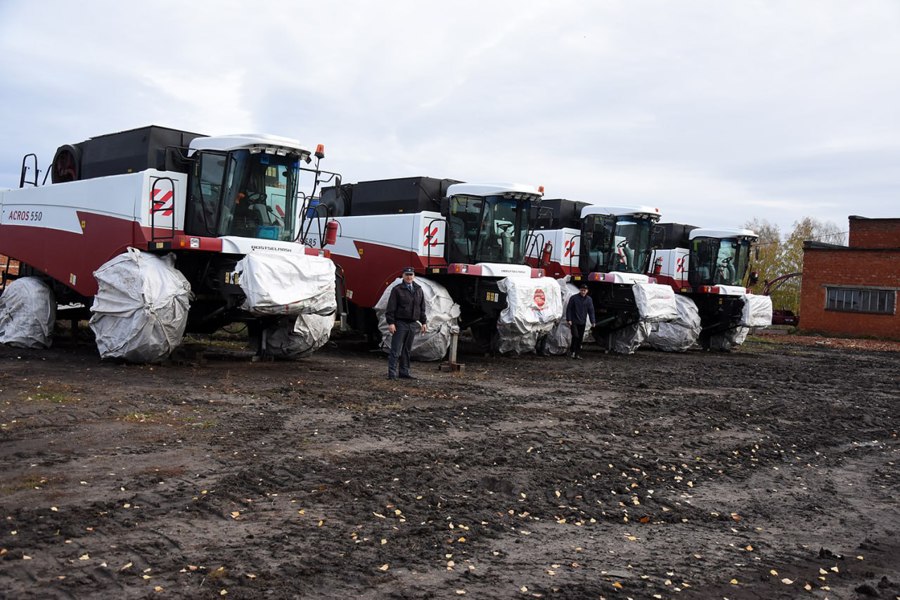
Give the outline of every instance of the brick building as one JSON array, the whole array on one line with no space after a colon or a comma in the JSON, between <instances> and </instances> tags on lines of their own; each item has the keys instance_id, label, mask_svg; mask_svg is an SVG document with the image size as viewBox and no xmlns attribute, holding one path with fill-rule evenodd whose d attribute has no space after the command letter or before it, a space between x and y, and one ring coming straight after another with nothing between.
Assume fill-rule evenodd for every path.
<instances>
[{"instance_id":1,"label":"brick building","mask_svg":"<svg viewBox=\"0 0 900 600\"><path fill-rule=\"evenodd\" d=\"M871 219L858 216L849 216L849 246L841 246L808 241L804 243L803 272L800 304L801 330L844 335L900 339L900 318L897 308L900 285L900 218Z\"/></svg>"}]
</instances>

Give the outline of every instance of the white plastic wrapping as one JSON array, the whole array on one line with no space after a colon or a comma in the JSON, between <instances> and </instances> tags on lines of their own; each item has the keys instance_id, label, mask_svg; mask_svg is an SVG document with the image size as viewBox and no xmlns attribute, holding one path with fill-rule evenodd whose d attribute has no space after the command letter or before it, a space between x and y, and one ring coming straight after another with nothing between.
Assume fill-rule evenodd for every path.
<instances>
[{"instance_id":1,"label":"white plastic wrapping","mask_svg":"<svg viewBox=\"0 0 900 600\"><path fill-rule=\"evenodd\" d=\"M34 277L24 277L7 283L0 297L0 343L22 348L47 348L51 346L56 313L56 303L51 289L42 281Z\"/></svg>"},{"instance_id":2,"label":"white plastic wrapping","mask_svg":"<svg viewBox=\"0 0 900 600\"><path fill-rule=\"evenodd\" d=\"M740 326L751 327L767 327L772 324L773 308L771 297L766 295L748 294L744 296L744 304Z\"/></svg>"},{"instance_id":3,"label":"white plastic wrapping","mask_svg":"<svg viewBox=\"0 0 900 600\"><path fill-rule=\"evenodd\" d=\"M498 281L499 290L506 294L507 304L498 318L498 351L502 353L513 352L521 354L534 351L539 339L547 335L562 317L563 312L562 297L559 291L559 285L554 278L508 277Z\"/></svg>"},{"instance_id":4,"label":"white plastic wrapping","mask_svg":"<svg viewBox=\"0 0 900 600\"><path fill-rule=\"evenodd\" d=\"M652 323L671 321L677 319L679 315L675 299L675 292L671 286L652 283L637 283L632 286L633 293L641 320Z\"/></svg>"},{"instance_id":5,"label":"white plastic wrapping","mask_svg":"<svg viewBox=\"0 0 900 600\"><path fill-rule=\"evenodd\" d=\"M414 336L410 356L411 360L426 361L435 361L443 359L449 349L452 328L458 328L458 318L460 314L460 307L454 301L447 290L441 285L428 279L416 277L415 281L423 288L427 326L426 334L418 333ZM403 280L397 278L384 292L375 306L382 338L382 350L387 353L390 349L392 335L388 330L385 314L391 290Z\"/></svg>"},{"instance_id":6,"label":"white plastic wrapping","mask_svg":"<svg viewBox=\"0 0 900 600\"><path fill-rule=\"evenodd\" d=\"M650 333L651 325L649 322L642 321L624 327L615 331L611 334L612 348L613 351L620 354L633 354L648 337Z\"/></svg>"},{"instance_id":7,"label":"white plastic wrapping","mask_svg":"<svg viewBox=\"0 0 900 600\"><path fill-rule=\"evenodd\" d=\"M252 252L237 263L235 270L239 275L240 285L246 297L243 309L260 316L314 314L325 316L336 313L335 265L329 258L302 254L282 254L266 252Z\"/></svg>"},{"instance_id":8,"label":"white plastic wrapping","mask_svg":"<svg viewBox=\"0 0 900 600\"><path fill-rule=\"evenodd\" d=\"M675 320L653 324L646 342L652 347L658 350L676 352L684 352L697 342L701 329L701 321L697 307L691 298L683 295L676 295L675 300L678 316Z\"/></svg>"},{"instance_id":9,"label":"white plastic wrapping","mask_svg":"<svg viewBox=\"0 0 900 600\"><path fill-rule=\"evenodd\" d=\"M726 332L710 336L710 349L718 351L728 351L743 344L752 327L766 327L772 324L772 302L769 296L750 294L743 295L744 303L741 320L739 326Z\"/></svg>"},{"instance_id":10,"label":"white plastic wrapping","mask_svg":"<svg viewBox=\"0 0 900 600\"><path fill-rule=\"evenodd\" d=\"M267 333L265 352L267 356L283 358L299 358L307 355L324 346L328 341L335 322L334 315L301 314L291 323L271 328Z\"/></svg>"},{"instance_id":11,"label":"white plastic wrapping","mask_svg":"<svg viewBox=\"0 0 900 600\"><path fill-rule=\"evenodd\" d=\"M154 362L166 358L181 342L186 325L191 295L190 284L181 273L174 268L174 256L159 257L130 247L127 252L110 260L93 273L98 283L98 290L91 308L92 315L89 324L95 335L98 350L102 358L120 358L133 362Z\"/></svg>"},{"instance_id":12,"label":"white plastic wrapping","mask_svg":"<svg viewBox=\"0 0 900 600\"><path fill-rule=\"evenodd\" d=\"M563 315L562 315L555 325L546 336L543 349L546 354L557 355L563 355L567 353L571 345L572 333ZM568 303L569 299L579 293L578 289L575 285L568 283L564 278L557 280L560 289L561 303L564 313ZM590 327L587 327L585 333L586 339L589 335Z\"/></svg>"},{"instance_id":13,"label":"white plastic wrapping","mask_svg":"<svg viewBox=\"0 0 900 600\"><path fill-rule=\"evenodd\" d=\"M750 327L739 326L723 333L717 334L710 337L710 349L717 351L728 351L735 347L739 346L743 344L750 330Z\"/></svg>"}]
</instances>

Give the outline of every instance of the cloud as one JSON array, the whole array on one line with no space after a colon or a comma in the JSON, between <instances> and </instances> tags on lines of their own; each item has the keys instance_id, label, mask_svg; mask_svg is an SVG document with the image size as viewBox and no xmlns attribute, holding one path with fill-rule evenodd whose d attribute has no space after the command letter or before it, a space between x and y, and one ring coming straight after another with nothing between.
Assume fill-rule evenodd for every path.
<instances>
[{"instance_id":1,"label":"cloud","mask_svg":"<svg viewBox=\"0 0 900 600\"><path fill-rule=\"evenodd\" d=\"M58 145L152 123L212 134L258 131L296 137L309 146L326 143L328 168L341 171L346 181L419 175L475 180L544 183L552 196L658 205L664 214L700 225L741 224L753 218L764 218L786 230L804 215L844 223L847 215L897 216L900 80L892 73L900 48L900 6L891 0L778 2L759 0L737 3L697 0L674 3L661 0L524 2L460 0L451 7L407 0L379 4L349 0L320 5L276 1L261 7L238 2L152 0L138 4L100 0L83 5L47 0L39 3L7 2L0 5L0 108L7 117L0 126L0 187L17 185L22 154L34 150L46 164Z\"/></svg>"}]
</instances>

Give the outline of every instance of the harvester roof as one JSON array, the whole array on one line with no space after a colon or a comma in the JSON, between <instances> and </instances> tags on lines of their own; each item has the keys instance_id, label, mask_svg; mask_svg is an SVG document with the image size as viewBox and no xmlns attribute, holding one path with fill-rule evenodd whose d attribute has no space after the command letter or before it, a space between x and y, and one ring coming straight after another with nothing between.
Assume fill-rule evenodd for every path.
<instances>
[{"instance_id":1,"label":"harvester roof","mask_svg":"<svg viewBox=\"0 0 900 600\"><path fill-rule=\"evenodd\" d=\"M717 239L734 238L744 238L757 239L758 235L751 230L734 228L698 228L690 231L689 236L690 240L700 237L705 237Z\"/></svg>"},{"instance_id":2,"label":"harvester roof","mask_svg":"<svg viewBox=\"0 0 900 600\"><path fill-rule=\"evenodd\" d=\"M190 145L190 153L199 150L209 150L230 151L240 149L276 154L298 153L302 155L307 156L311 154L310 150L305 147L297 140L279 136L263 134L234 134L230 135L203 137L194 139Z\"/></svg>"},{"instance_id":3,"label":"harvester roof","mask_svg":"<svg viewBox=\"0 0 900 600\"><path fill-rule=\"evenodd\" d=\"M647 206L610 206L595 204L590 204L582 209L581 216L583 218L590 215L613 215L617 216L638 215L655 216L660 218L660 212L658 208Z\"/></svg>"},{"instance_id":4,"label":"harvester roof","mask_svg":"<svg viewBox=\"0 0 900 600\"><path fill-rule=\"evenodd\" d=\"M460 183L449 186L447 190L447 196L461 195L482 196L488 196L514 194L524 194L537 196L539 197L543 195L542 191L535 187L527 184L507 183Z\"/></svg>"}]
</instances>

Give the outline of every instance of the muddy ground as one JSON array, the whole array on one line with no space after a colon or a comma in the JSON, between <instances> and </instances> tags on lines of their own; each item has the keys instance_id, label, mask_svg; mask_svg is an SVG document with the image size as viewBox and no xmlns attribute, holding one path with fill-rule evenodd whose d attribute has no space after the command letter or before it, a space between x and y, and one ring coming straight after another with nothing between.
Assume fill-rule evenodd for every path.
<instances>
[{"instance_id":1,"label":"muddy ground","mask_svg":"<svg viewBox=\"0 0 900 600\"><path fill-rule=\"evenodd\" d=\"M0 347L0 593L3 598L704 598L899 598L900 590L899 353L774 337L753 338L737 352L669 354L643 350L632 356L607 355L589 347L584 361L531 356L490 358L466 356L462 373L441 373L435 364L414 364L418 380L404 384L385 380L386 361L348 338L298 362L252 362L242 353L213 350L154 367L101 362L90 344L60 340L47 352Z\"/></svg>"}]
</instances>

